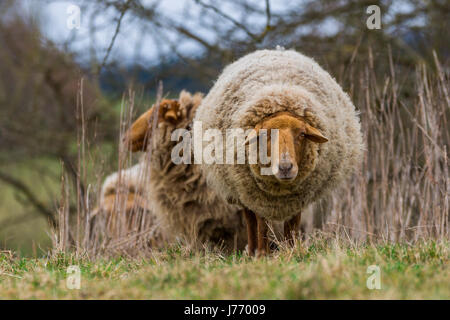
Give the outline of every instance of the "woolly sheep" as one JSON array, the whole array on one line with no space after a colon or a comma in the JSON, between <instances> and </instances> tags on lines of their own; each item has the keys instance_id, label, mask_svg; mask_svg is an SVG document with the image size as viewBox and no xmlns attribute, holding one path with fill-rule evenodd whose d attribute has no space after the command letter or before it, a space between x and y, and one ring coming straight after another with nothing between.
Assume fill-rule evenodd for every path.
<instances>
[{"instance_id":1,"label":"woolly sheep","mask_svg":"<svg viewBox=\"0 0 450 320\"><path fill-rule=\"evenodd\" d=\"M147 138L151 136L152 149L142 156L140 164L128 170L124 180L130 179L130 193L138 193L144 197L151 214L155 216L156 220L160 225L160 229L167 241L174 241L179 237L193 245L200 245L208 242L223 246L228 249L243 249L246 243L245 226L237 207L224 201L208 188L199 166L191 164L183 164L175 165L171 159L171 150L178 143L171 140L171 133L178 128L189 128L196 110L202 99L202 94L192 95L186 91L182 91L178 100L163 100L160 105L156 130L152 130L154 106L135 121L126 135L126 139L133 151L147 151ZM102 194L108 194L109 186L117 182L117 177L113 176L110 181L105 181Z\"/></svg>"},{"instance_id":2,"label":"woolly sheep","mask_svg":"<svg viewBox=\"0 0 450 320\"><path fill-rule=\"evenodd\" d=\"M231 128L253 129L273 115L284 113L296 118L310 128L315 129L324 144L306 140L303 150L307 160L299 163L299 171L294 180L284 183L272 176L264 177L257 175L249 164L222 165L202 163L202 171L206 176L209 185L228 202L236 204L243 208L247 223L249 252L254 255L254 244L257 240L260 254L266 254L266 221L285 221L285 228L297 229L300 219L301 210L333 189L359 166L362 158L363 143L359 119L353 103L332 77L310 58L292 50L260 50L243 57L225 68L212 88L199 107L194 120L202 122L202 130L217 129L224 131Z\"/></svg>"},{"instance_id":3,"label":"woolly sheep","mask_svg":"<svg viewBox=\"0 0 450 320\"><path fill-rule=\"evenodd\" d=\"M142 238L141 233L149 246L156 247L161 247L165 242L164 231L157 219L157 217L151 209L151 205L147 196L148 188L145 183L144 174L145 167L140 163L130 168L121 170L110 175L105 180L101 189L99 206L93 212L91 216L91 228L100 228L101 233L106 232L108 237L115 239L132 235L138 238ZM91 232L92 236L96 232Z\"/></svg>"}]
</instances>

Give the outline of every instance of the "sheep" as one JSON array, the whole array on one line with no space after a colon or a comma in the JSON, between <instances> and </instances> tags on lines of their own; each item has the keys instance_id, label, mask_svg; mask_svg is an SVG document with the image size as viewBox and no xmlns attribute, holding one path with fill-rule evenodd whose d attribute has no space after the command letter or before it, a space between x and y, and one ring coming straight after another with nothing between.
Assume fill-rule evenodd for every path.
<instances>
[{"instance_id":1,"label":"sheep","mask_svg":"<svg viewBox=\"0 0 450 320\"><path fill-rule=\"evenodd\" d=\"M145 214L147 218L152 217L155 222L156 218L150 209L150 205L146 197L146 186L143 182L142 176L144 168L140 163L132 167L116 172L108 176L103 183L100 194L100 200L99 207L93 216L97 215L101 210L106 218L106 224L111 235L120 231L121 227L128 233L135 228L139 231L142 220L142 215ZM120 212L125 212L124 217L120 217Z\"/></svg>"},{"instance_id":2,"label":"sheep","mask_svg":"<svg viewBox=\"0 0 450 320\"><path fill-rule=\"evenodd\" d=\"M300 222L302 209L327 194L360 166L364 147L358 114L350 99L332 77L313 60L293 50L258 50L243 57L226 67L198 108L194 121L202 124L202 132L211 129L219 129L223 132L232 128L253 129L245 141L246 155L254 140L261 140L260 129L279 129L279 156L271 164L273 175L262 175L260 171L264 166L260 163L256 165L247 163L228 165L202 163L201 167L209 186L227 201L240 207L246 219L248 235L248 251L250 255L264 255L268 253L267 242L267 221L279 221L284 223L286 237L291 243Z\"/></svg>"},{"instance_id":3,"label":"sheep","mask_svg":"<svg viewBox=\"0 0 450 320\"><path fill-rule=\"evenodd\" d=\"M144 169L141 163L130 168L121 170L110 175L105 180L101 189L99 205L90 215L90 244L94 247L100 244L106 248L110 245L116 250L121 248L129 252L130 246L144 248L148 247L155 248L162 248L167 242L166 231L158 220L146 196L146 187L143 182L142 175ZM99 239L107 240L103 243L98 243Z\"/></svg>"},{"instance_id":4,"label":"sheep","mask_svg":"<svg viewBox=\"0 0 450 320\"><path fill-rule=\"evenodd\" d=\"M161 102L156 122L156 130L151 130L154 123L154 106L137 119L125 135L125 142L133 152L147 151L142 157L139 165L128 171L135 190L128 191L132 194L138 193L140 198L144 198L148 207L158 223L164 238L167 242L171 242L182 239L193 245L202 245L208 242L222 246L226 249L243 249L246 243L245 226L237 207L224 201L208 188L204 177L201 173L199 166L192 164L183 164L175 165L171 159L171 150L178 143L171 140L171 135L175 129L184 128L189 128L197 108L203 97L200 93L193 95L185 91L181 91L178 101L166 99ZM107 195L109 188L106 180L102 194ZM151 150L146 150L149 143L153 144ZM117 181L113 175L112 180Z\"/></svg>"}]
</instances>

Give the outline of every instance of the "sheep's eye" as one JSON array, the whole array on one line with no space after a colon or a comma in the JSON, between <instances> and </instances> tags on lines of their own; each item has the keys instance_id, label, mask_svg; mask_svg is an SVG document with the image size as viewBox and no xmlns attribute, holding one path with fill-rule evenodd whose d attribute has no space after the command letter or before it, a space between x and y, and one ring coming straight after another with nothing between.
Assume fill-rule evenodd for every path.
<instances>
[{"instance_id":1,"label":"sheep's eye","mask_svg":"<svg viewBox=\"0 0 450 320\"><path fill-rule=\"evenodd\" d=\"M299 137L305 137L305 133L303 132L302 131L299 135Z\"/></svg>"}]
</instances>

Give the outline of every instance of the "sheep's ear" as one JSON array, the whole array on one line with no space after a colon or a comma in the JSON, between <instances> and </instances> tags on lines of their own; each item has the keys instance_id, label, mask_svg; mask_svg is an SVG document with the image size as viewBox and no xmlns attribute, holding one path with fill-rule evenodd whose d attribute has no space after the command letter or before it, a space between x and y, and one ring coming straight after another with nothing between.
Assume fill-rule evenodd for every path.
<instances>
[{"instance_id":1,"label":"sheep's ear","mask_svg":"<svg viewBox=\"0 0 450 320\"><path fill-rule=\"evenodd\" d=\"M324 143L328 141L328 138L327 138L317 129L307 124L306 127L305 137L310 140L317 143Z\"/></svg>"},{"instance_id":2,"label":"sheep's ear","mask_svg":"<svg viewBox=\"0 0 450 320\"><path fill-rule=\"evenodd\" d=\"M123 141L127 144L129 149L133 152L142 151L146 151L148 142L149 135L151 134L153 123L153 113L155 109L154 106L143 114L132 124L130 128L126 133Z\"/></svg>"},{"instance_id":3,"label":"sheep's ear","mask_svg":"<svg viewBox=\"0 0 450 320\"><path fill-rule=\"evenodd\" d=\"M180 111L180 103L176 100L163 99L160 103L158 110L158 115L156 120L153 118L157 116L154 115L155 105L137 119L132 125L126 134L124 140L124 142L128 144L129 149L133 152L140 151L146 151L149 137L150 137L152 132L154 123L159 124L162 122L170 123L172 125L176 125L182 118Z\"/></svg>"}]
</instances>

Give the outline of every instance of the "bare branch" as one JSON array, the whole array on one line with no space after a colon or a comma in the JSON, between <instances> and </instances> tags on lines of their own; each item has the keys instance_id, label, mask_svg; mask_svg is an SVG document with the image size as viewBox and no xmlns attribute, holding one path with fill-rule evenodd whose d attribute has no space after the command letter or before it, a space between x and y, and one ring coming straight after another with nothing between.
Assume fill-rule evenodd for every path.
<instances>
[{"instance_id":1,"label":"bare branch","mask_svg":"<svg viewBox=\"0 0 450 320\"><path fill-rule=\"evenodd\" d=\"M0 179L22 193L28 200L37 210L40 213L50 220L51 224L55 227L57 224L53 212L43 203L42 203L32 191L32 189L27 186L22 182L11 176L5 173L0 171Z\"/></svg>"},{"instance_id":2,"label":"bare branch","mask_svg":"<svg viewBox=\"0 0 450 320\"><path fill-rule=\"evenodd\" d=\"M205 3L200 0L196 0L196 3L205 8L213 11L217 14L233 23L236 26L241 29L249 35L252 39L256 40L259 38L254 34L244 25L237 21L233 18L220 10L216 7L212 5L208 4Z\"/></svg>"},{"instance_id":3,"label":"bare branch","mask_svg":"<svg viewBox=\"0 0 450 320\"><path fill-rule=\"evenodd\" d=\"M113 36L109 46L101 64L98 69L97 73L100 74L100 73L102 69L105 65L109 56L116 39L117 36L120 30L121 23L129 7L130 0L128 0L126 4L122 7L120 16L119 16L114 35Z\"/></svg>"}]
</instances>

